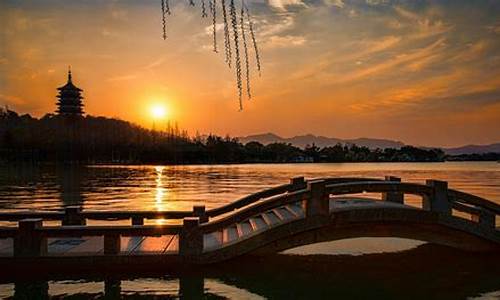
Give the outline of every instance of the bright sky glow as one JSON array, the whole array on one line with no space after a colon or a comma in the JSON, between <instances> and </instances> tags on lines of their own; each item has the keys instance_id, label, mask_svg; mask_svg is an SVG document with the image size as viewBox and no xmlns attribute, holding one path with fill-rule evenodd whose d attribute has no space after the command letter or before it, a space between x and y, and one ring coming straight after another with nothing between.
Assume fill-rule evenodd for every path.
<instances>
[{"instance_id":1,"label":"bright sky glow","mask_svg":"<svg viewBox=\"0 0 500 300\"><path fill-rule=\"evenodd\" d=\"M452 146L500 142L500 0L442 0L424 1L402 0L246 0L254 18L262 65L262 78L251 68L253 100L245 102L243 111L239 112L234 78L235 70L224 63L224 51L212 52L211 18L201 18L198 6L191 8L187 1L173 1L167 27L167 41L162 40L160 1L126 0L115 1L77 0L0 1L0 105L38 117L55 111L56 88L64 84L68 65L72 66L74 84L83 89L85 113L119 118L149 127L153 117L169 118L193 135L197 132L237 136L270 132L285 136L312 134L346 138L366 137L391 139L422 146ZM168 99L168 107L151 113L148 100L153 95L158 99ZM218 48L224 50L223 27L219 17Z\"/></svg>"}]
</instances>

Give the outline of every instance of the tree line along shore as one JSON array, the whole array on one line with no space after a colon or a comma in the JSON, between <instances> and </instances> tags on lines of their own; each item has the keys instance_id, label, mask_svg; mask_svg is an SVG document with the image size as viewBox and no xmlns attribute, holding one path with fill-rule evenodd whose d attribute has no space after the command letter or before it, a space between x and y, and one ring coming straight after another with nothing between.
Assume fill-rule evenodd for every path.
<instances>
[{"instance_id":1,"label":"tree line along shore","mask_svg":"<svg viewBox=\"0 0 500 300\"><path fill-rule=\"evenodd\" d=\"M192 137L175 126L168 126L163 130L150 130L126 121L110 118L89 116L73 118L48 114L39 119L26 115L20 115L8 109L1 109L0 114L0 162L50 162L67 161L85 163L110 163L131 164L154 163L179 164L246 163L289 163L312 162L439 162L447 160L500 160L500 154L496 153L452 156L446 154L440 149L425 149L409 146L399 148L373 149L352 145L339 144L322 148L312 145L301 148L285 143L273 143L265 145L258 142L241 143L238 139L228 136L223 137L215 135L202 136L198 135Z\"/></svg>"}]
</instances>

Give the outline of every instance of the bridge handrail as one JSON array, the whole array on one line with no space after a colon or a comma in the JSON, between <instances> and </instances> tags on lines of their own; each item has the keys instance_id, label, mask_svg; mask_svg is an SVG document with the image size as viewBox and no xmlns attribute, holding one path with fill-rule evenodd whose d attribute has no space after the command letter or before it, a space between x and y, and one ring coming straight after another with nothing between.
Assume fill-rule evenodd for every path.
<instances>
[{"instance_id":1,"label":"bridge handrail","mask_svg":"<svg viewBox=\"0 0 500 300\"><path fill-rule=\"evenodd\" d=\"M230 203L213 209L207 210L206 214L210 217L214 217L222 215L252 204L266 198L272 197L276 195L282 194L288 192L293 188L293 184L286 184L278 186L272 188L257 192L244 197Z\"/></svg>"},{"instance_id":2,"label":"bridge handrail","mask_svg":"<svg viewBox=\"0 0 500 300\"><path fill-rule=\"evenodd\" d=\"M478 196L464 192L452 189L448 189L448 195L449 199L453 202L461 202L478 207L487 209L491 211L496 214L500 215L500 205L490 201Z\"/></svg>"},{"instance_id":3,"label":"bridge handrail","mask_svg":"<svg viewBox=\"0 0 500 300\"><path fill-rule=\"evenodd\" d=\"M48 220L53 221L62 220L65 214L64 211L16 211L12 212L0 212L0 221L17 221L28 218L40 218L44 220Z\"/></svg>"},{"instance_id":4,"label":"bridge handrail","mask_svg":"<svg viewBox=\"0 0 500 300\"><path fill-rule=\"evenodd\" d=\"M302 182L295 185L291 183L278 186L265 190L257 192L253 194L246 196L228 204L213 209L207 210L207 216L214 217L222 215L231 212L235 210L249 205L267 198L293 191L298 189L305 188L307 182L303 181ZM337 183L359 181L381 181L381 179L372 178L350 177L333 177L329 178L322 178L312 179L309 181L323 180L327 183Z\"/></svg>"},{"instance_id":5,"label":"bridge handrail","mask_svg":"<svg viewBox=\"0 0 500 300\"><path fill-rule=\"evenodd\" d=\"M148 225L136 226L122 225L116 226L45 226L35 231L39 232L43 237L60 237L83 236L101 236L111 234L109 235L132 236L155 236L173 234L171 235L179 234L182 228L182 225L161 225L163 226Z\"/></svg>"},{"instance_id":6,"label":"bridge handrail","mask_svg":"<svg viewBox=\"0 0 500 300\"><path fill-rule=\"evenodd\" d=\"M352 194L366 192L380 193L385 192L398 192L406 194L412 194L424 196L430 194L431 190L431 187L422 184L391 181L362 181L364 182L343 183L326 185L326 191L330 194L338 195L345 194Z\"/></svg>"},{"instance_id":7,"label":"bridge handrail","mask_svg":"<svg viewBox=\"0 0 500 300\"><path fill-rule=\"evenodd\" d=\"M246 207L234 213L217 220L212 221L200 225L200 229L205 233L208 233L220 230L232 224L238 223L255 215L284 205L298 202L304 200L308 197L308 189L302 189L300 190L272 197L265 200Z\"/></svg>"},{"instance_id":8,"label":"bridge handrail","mask_svg":"<svg viewBox=\"0 0 500 300\"><path fill-rule=\"evenodd\" d=\"M182 229L182 225L160 225L162 226L150 225L135 226L125 225L103 226L89 226L84 225L80 226L46 226L34 230L44 237L52 238L53 237L65 237L88 236L121 235L119 236L155 236L173 234L171 235L179 234ZM18 233L18 228L14 227L0 227L0 238L14 238Z\"/></svg>"}]
</instances>

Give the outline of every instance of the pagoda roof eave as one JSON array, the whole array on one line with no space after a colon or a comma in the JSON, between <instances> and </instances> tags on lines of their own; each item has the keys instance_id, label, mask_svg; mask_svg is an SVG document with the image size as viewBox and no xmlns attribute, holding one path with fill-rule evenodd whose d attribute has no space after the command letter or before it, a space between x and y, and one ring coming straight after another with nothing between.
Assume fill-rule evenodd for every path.
<instances>
[{"instance_id":1,"label":"pagoda roof eave","mask_svg":"<svg viewBox=\"0 0 500 300\"><path fill-rule=\"evenodd\" d=\"M71 83L68 83L63 86L56 89L59 90L76 90L82 92L80 91L84 91L83 90L75 86L75 85Z\"/></svg>"}]
</instances>

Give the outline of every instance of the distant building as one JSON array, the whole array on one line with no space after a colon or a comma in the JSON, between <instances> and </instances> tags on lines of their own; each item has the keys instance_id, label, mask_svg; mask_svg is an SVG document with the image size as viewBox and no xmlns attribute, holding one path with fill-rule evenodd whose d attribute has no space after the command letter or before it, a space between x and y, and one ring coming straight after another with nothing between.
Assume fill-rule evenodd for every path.
<instances>
[{"instance_id":1,"label":"distant building","mask_svg":"<svg viewBox=\"0 0 500 300\"><path fill-rule=\"evenodd\" d=\"M72 82L72 78L71 69L68 69L68 79L67 83L63 86L58 88L59 93L57 97L58 99L57 104L57 108L56 112L60 115L69 116L82 116L84 112L82 108L83 106L81 92L82 94L83 90L75 86Z\"/></svg>"}]
</instances>

